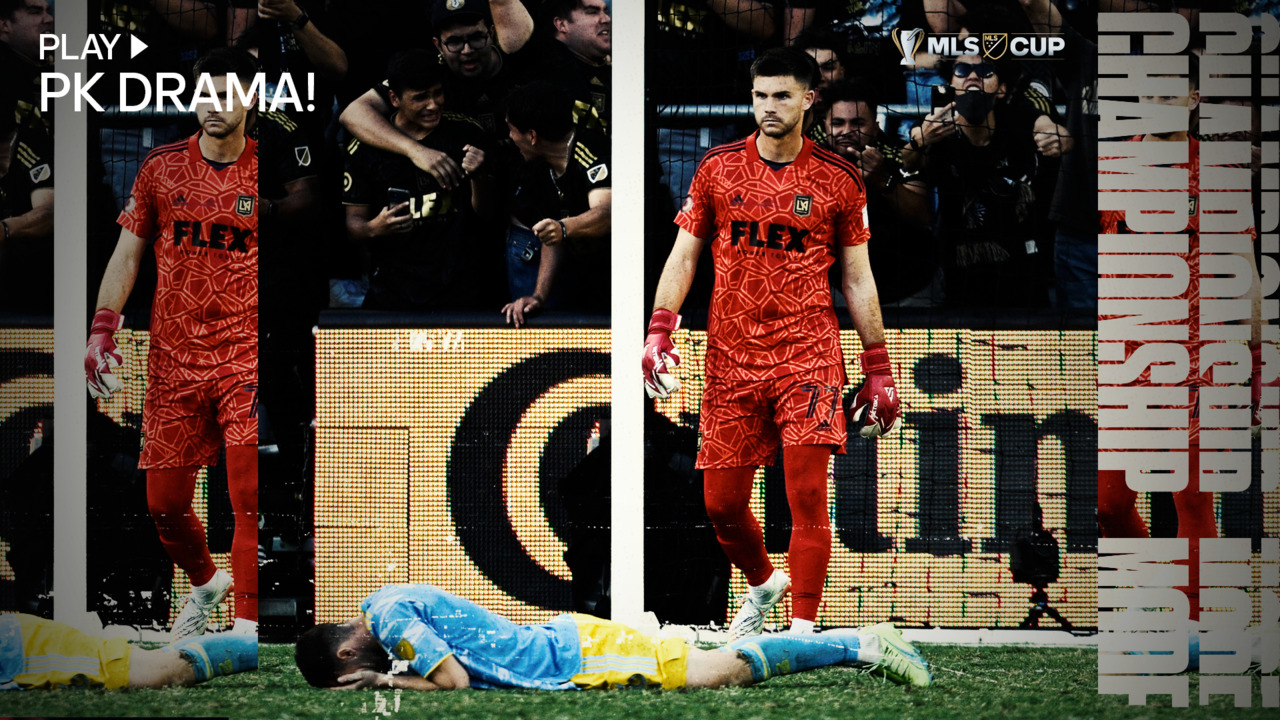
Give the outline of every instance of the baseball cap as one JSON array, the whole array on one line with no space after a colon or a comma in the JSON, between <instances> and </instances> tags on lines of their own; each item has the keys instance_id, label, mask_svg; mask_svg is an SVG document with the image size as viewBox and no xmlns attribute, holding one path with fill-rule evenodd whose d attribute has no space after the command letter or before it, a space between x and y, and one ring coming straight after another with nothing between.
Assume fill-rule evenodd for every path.
<instances>
[{"instance_id":1,"label":"baseball cap","mask_svg":"<svg viewBox=\"0 0 1280 720\"><path fill-rule=\"evenodd\" d=\"M488 0L436 0L433 6L432 15L432 24L434 32L438 34L442 27L456 23L472 23L482 20L487 20L490 16L490 10Z\"/></svg>"}]
</instances>

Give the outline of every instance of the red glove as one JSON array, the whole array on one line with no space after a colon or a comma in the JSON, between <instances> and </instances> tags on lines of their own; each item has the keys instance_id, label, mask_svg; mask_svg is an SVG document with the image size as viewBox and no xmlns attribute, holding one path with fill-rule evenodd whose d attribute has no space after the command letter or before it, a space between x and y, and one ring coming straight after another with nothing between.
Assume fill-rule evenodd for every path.
<instances>
[{"instance_id":1,"label":"red glove","mask_svg":"<svg viewBox=\"0 0 1280 720\"><path fill-rule=\"evenodd\" d=\"M122 381L113 373L122 363L122 357L113 339L113 333L121 328L124 320L123 316L109 309L104 308L98 310L94 317L87 345L85 364L88 388L92 397L99 399L109 399L112 394L123 387Z\"/></svg>"},{"instance_id":2,"label":"red glove","mask_svg":"<svg viewBox=\"0 0 1280 720\"><path fill-rule=\"evenodd\" d=\"M1277 423L1277 408L1275 395L1270 396L1264 406L1263 389L1280 386L1280 378L1274 377L1268 381L1264 381L1262 375L1263 368L1262 345L1251 347L1252 361L1251 386L1252 415L1251 430L1254 437L1259 437L1265 420L1266 427L1275 427Z\"/></svg>"},{"instance_id":3,"label":"red glove","mask_svg":"<svg viewBox=\"0 0 1280 720\"><path fill-rule=\"evenodd\" d=\"M899 415L899 399L894 382L887 350L884 343L870 344L860 356L860 362L865 378L854 399L849 418L852 427L857 428L861 438L874 438L889 434L897 427Z\"/></svg>"},{"instance_id":4,"label":"red glove","mask_svg":"<svg viewBox=\"0 0 1280 720\"><path fill-rule=\"evenodd\" d=\"M680 388L680 383L670 371L679 365L680 359L670 338L671 333L679 328L680 316L669 310L659 308L654 311L648 328L642 360L642 368L646 392L650 398L659 397L664 399Z\"/></svg>"}]
</instances>

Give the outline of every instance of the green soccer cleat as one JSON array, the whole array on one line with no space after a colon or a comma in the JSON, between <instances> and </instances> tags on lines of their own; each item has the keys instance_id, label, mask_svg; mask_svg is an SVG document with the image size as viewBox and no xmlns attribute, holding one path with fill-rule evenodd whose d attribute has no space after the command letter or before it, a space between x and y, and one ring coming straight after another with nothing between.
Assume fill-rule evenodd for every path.
<instances>
[{"instance_id":1,"label":"green soccer cleat","mask_svg":"<svg viewBox=\"0 0 1280 720\"><path fill-rule=\"evenodd\" d=\"M872 666L871 671L881 674L895 683L926 687L931 684L932 678L928 664L912 644L904 639L900 631L892 623L882 623L866 628L864 632L877 637L880 645L879 651L880 657Z\"/></svg>"}]
</instances>

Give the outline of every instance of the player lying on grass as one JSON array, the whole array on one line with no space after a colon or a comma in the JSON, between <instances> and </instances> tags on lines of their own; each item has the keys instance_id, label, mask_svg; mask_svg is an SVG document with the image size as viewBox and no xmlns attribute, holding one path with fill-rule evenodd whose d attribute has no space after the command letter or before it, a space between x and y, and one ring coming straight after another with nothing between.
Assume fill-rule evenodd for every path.
<instances>
[{"instance_id":1,"label":"player lying on grass","mask_svg":"<svg viewBox=\"0 0 1280 720\"><path fill-rule=\"evenodd\" d=\"M361 603L362 614L342 624L320 624L299 637L294 658L305 679L313 686L332 689L380 688L426 690L517 688L564 690L641 686L667 689L748 686L776 676L834 665L861 667L900 683L926 687L931 681L928 664L891 624L824 632L818 635L774 634L741 639L715 651L692 648L682 638L654 639L623 625L582 614L561 614L544 625L517 625L471 602L430 585L391 585L374 592ZM404 672L393 672L392 659L407 662Z\"/></svg>"},{"instance_id":2,"label":"player lying on grass","mask_svg":"<svg viewBox=\"0 0 1280 720\"><path fill-rule=\"evenodd\" d=\"M256 669L259 664L256 635L224 633L190 638L156 650L134 647L122 638L104 639L92 636L65 624L26 614L0 614L0 690L84 687L112 689L192 686L215 677Z\"/></svg>"}]
</instances>

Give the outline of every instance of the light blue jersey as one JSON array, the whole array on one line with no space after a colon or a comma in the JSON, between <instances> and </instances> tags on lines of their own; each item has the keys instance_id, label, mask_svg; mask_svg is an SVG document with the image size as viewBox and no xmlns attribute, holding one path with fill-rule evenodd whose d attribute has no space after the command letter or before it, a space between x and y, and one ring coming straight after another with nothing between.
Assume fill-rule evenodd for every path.
<instances>
[{"instance_id":1,"label":"light blue jersey","mask_svg":"<svg viewBox=\"0 0 1280 720\"><path fill-rule=\"evenodd\" d=\"M18 685L13 680L24 669L23 640L20 624L16 615L4 614L0 616L0 690L18 689Z\"/></svg>"},{"instance_id":2,"label":"light blue jersey","mask_svg":"<svg viewBox=\"0 0 1280 720\"><path fill-rule=\"evenodd\" d=\"M578 627L570 616L561 614L542 626L517 625L467 600L429 585L389 585L368 596L360 606L371 632L393 657L407 661L414 672L425 677L452 653L468 672L472 686L478 688L525 688L549 690L571 690L577 687L569 680L580 672L582 663Z\"/></svg>"}]
</instances>

